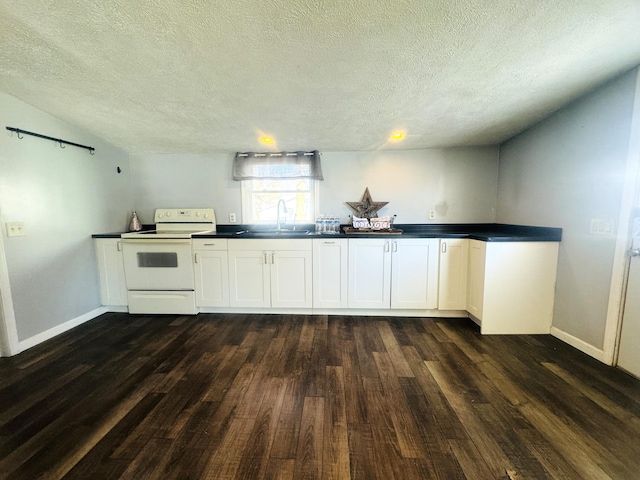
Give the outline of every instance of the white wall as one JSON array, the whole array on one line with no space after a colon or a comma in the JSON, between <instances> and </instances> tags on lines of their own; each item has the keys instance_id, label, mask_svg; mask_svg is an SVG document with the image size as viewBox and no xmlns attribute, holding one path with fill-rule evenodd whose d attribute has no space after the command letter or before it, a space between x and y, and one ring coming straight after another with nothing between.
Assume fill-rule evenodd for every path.
<instances>
[{"instance_id":1,"label":"white wall","mask_svg":"<svg viewBox=\"0 0 640 480\"><path fill-rule=\"evenodd\" d=\"M100 306L96 260L91 233L119 231L125 228L133 204L128 157L124 152L89 134L8 95L0 93L3 132L0 137L0 219L19 341L24 341L88 313ZM62 150L55 142L28 136L20 140L15 134L5 130L3 126L10 126L95 147L97 152L92 157L87 150L68 146ZM23 237L6 237L5 222L24 222L27 234ZM118 165L124 170L120 175L115 171Z\"/></svg>"},{"instance_id":2,"label":"white wall","mask_svg":"<svg viewBox=\"0 0 640 480\"><path fill-rule=\"evenodd\" d=\"M598 349L602 348L616 241L615 235L594 235L589 233L591 219L618 219L620 209L634 101L637 70L633 70L565 108L501 146L500 157L497 222L563 227L563 238L560 247L553 325L562 331Z\"/></svg>"},{"instance_id":3,"label":"white wall","mask_svg":"<svg viewBox=\"0 0 640 480\"><path fill-rule=\"evenodd\" d=\"M380 215L397 214L399 223L432 223L493 222L497 191L498 147L475 147L469 148L366 152L324 152L321 159L325 181L320 182L320 213L339 215L344 223L352 212L345 202L359 200L367 186L375 201L388 201L389 205L380 211ZM164 207L214 207L219 224L228 224L228 213L236 212L240 221L241 204L240 183L231 179L232 155L223 154L201 155L156 154L132 157L136 209L144 223L152 223L154 209ZM428 220L428 210L434 207L438 213L435 220Z\"/></svg>"}]
</instances>

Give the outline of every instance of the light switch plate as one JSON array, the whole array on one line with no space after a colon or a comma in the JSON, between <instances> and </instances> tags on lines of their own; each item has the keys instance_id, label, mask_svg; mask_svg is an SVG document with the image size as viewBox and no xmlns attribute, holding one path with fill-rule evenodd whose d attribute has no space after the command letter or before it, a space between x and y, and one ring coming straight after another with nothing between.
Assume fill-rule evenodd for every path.
<instances>
[{"instance_id":1,"label":"light switch plate","mask_svg":"<svg viewBox=\"0 0 640 480\"><path fill-rule=\"evenodd\" d=\"M24 224L23 222L7 222L6 225L7 236L10 237L25 236L26 234Z\"/></svg>"},{"instance_id":2,"label":"light switch plate","mask_svg":"<svg viewBox=\"0 0 640 480\"><path fill-rule=\"evenodd\" d=\"M614 233L615 223L615 219L591 219L590 226L590 233L597 235L610 235Z\"/></svg>"}]
</instances>

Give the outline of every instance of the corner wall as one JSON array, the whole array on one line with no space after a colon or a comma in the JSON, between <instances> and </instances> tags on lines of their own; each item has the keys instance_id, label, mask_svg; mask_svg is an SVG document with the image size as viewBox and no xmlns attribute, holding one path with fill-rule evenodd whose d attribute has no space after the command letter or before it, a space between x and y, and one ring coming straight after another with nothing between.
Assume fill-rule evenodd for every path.
<instances>
[{"instance_id":1,"label":"corner wall","mask_svg":"<svg viewBox=\"0 0 640 480\"><path fill-rule=\"evenodd\" d=\"M569 339L573 339L587 349L601 350L603 346L616 243L616 234L598 235L590 233L590 219L612 219L617 222L620 214L638 70L634 69L577 101L502 145L500 149L497 214L497 222L563 227L563 239L560 245L553 326Z\"/></svg>"},{"instance_id":2,"label":"corner wall","mask_svg":"<svg viewBox=\"0 0 640 480\"><path fill-rule=\"evenodd\" d=\"M123 230L133 205L127 153L99 139L11 96L0 93L0 109L3 121L0 139L0 220L18 338L22 346L29 346L64 330L66 325L74 325L86 320L101 306L95 252L91 234ZM92 157L87 150L69 146L63 149L54 142L25 135L21 141L16 134L5 130L6 125L95 147L97 152ZM5 222L24 222L26 236L7 237ZM120 174L115 170L118 165L124 171Z\"/></svg>"}]
</instances>

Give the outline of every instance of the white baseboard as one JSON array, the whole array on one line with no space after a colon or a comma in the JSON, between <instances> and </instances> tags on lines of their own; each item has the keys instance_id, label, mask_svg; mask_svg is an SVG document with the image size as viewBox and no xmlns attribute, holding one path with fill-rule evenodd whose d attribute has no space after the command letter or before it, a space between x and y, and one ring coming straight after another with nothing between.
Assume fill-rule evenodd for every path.
<instances>
[{"instance_id":1,"label":"white baseboard","mask_svg":"<svg viewBox=\"0 0 640 480\"><path fill-rule=\"evenodd\" d=\"M604 351L595 347L572 335L552 326L550 331L551 335L557 338L579 350L588 355L604 363Z\"/></svg>"},{"instance_id":2,"label":"white baseboard","mask_svg":"<svg viewBox=\"0 0 640 480\"><path fill-rule=\"evenodd\" d=\"M19 352L24 351L65 332L95 318L100 315L107 312L106 307L100 307L47 330L31 337L18 343Z\"/></svg>"}]
</instances>

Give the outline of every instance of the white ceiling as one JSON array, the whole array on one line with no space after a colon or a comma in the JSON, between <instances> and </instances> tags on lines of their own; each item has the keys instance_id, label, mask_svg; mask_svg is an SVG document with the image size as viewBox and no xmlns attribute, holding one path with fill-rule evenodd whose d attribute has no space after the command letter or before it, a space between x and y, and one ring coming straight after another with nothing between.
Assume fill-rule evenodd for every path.
<instances>
[{"instance_id":1,"label":"white ceiling","mask_svg":"<svg viewBox=\"0 0 640 480\"><path fill-rule=\"evenodd\" d=\"M0 90L88 131L132 153L169 152L201 153L270 150L257 140L262 133L275 137L274 150L340 151L498 144L533 124L571 100L640 63L640 0L402 0L390 1L342 0L168 0L88 2L84 0L0 0ZM389 135L397 129L408 133L403 142L388 142ZM11 126L29 130L29 124Z\"/></svg>"}]
</instances>

